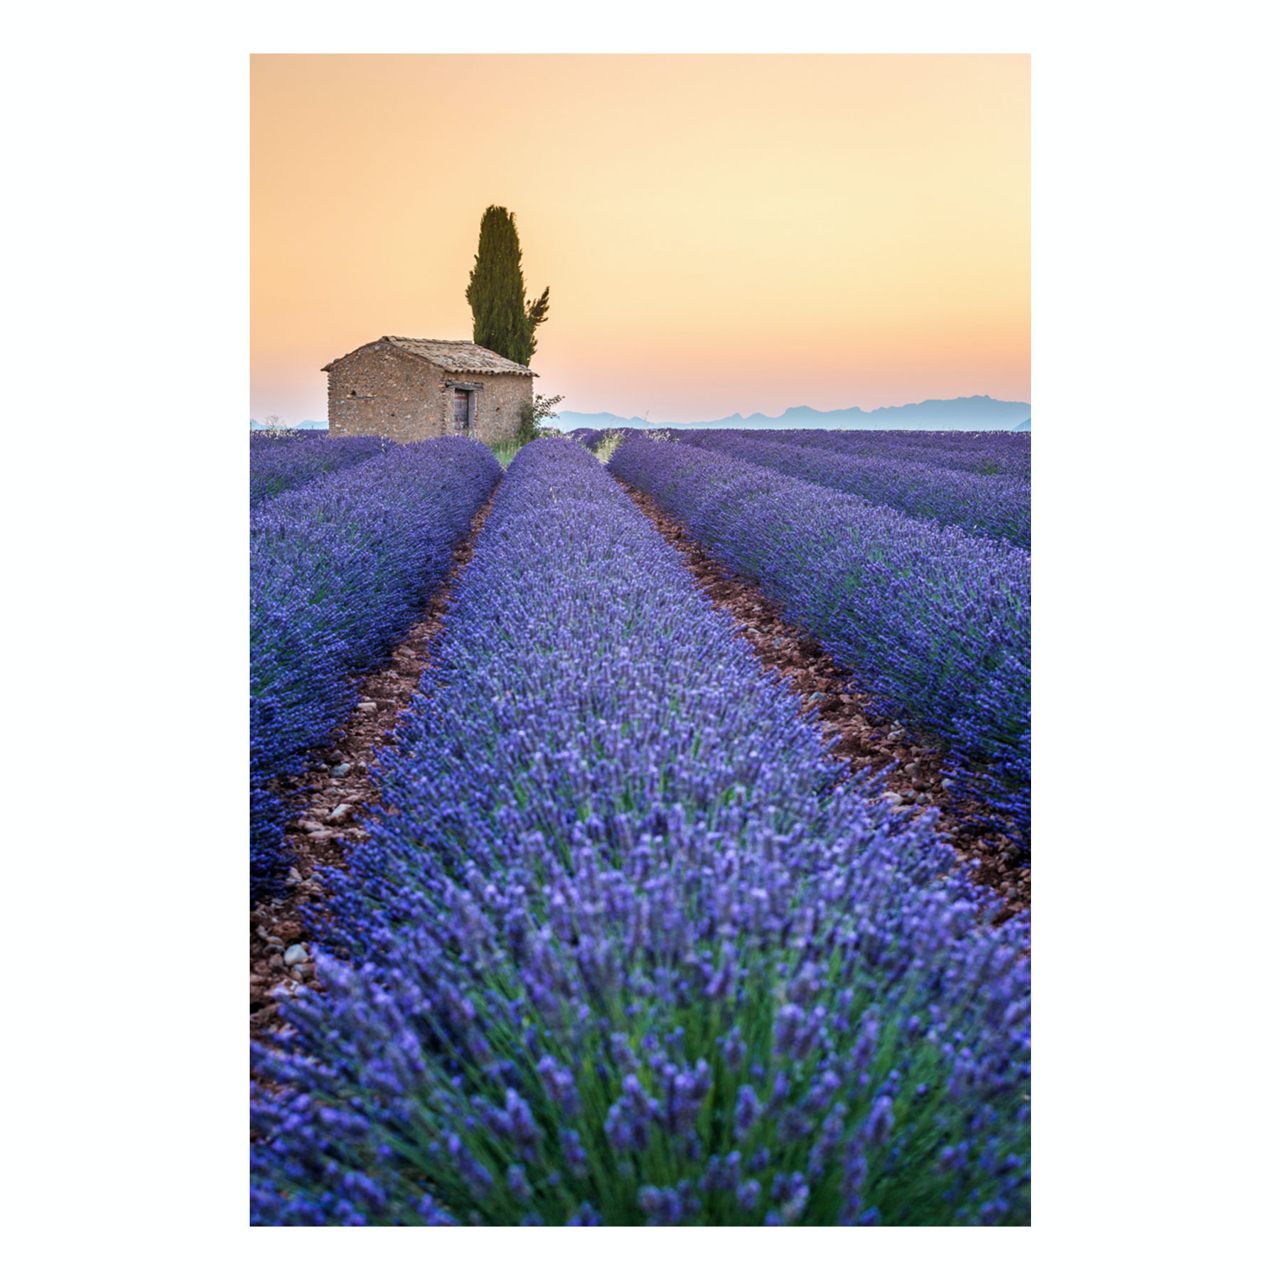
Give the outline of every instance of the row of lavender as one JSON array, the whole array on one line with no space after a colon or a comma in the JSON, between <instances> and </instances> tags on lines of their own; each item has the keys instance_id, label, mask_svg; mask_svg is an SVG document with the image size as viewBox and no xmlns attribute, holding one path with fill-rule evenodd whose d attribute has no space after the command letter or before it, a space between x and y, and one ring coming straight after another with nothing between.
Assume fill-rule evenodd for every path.
<instances>
[{"instance_id":1,"label":"row of lavender","mask_svg":"<svg viewBox=\"0 0 1280 1280\"><path fill-rule=\"evenodd\" d=\"M1029 432L997 431L884 431L803 429L795 431L764 430L751 433L757 438L800 447L813 447L839 452L845 456L913 461L984 475L1006 475L1029 480L1031 468L1031 436Z\"/></svg>"},{"instance_id":2,"label":"row of lavender","mask_svg":"<svg viewBox=\"0 0 1280 1280\"><path fill-rule=\"evenodd\" d=\"M325 432L265 439L262 433L250 433L250 507L255 508L262 502L279 494L306 486L326 475L346 469L393 448L390 442L379 437L331 437Z\"/></svg>"},{"instance_id":3,"label":"row of lavender","mask_svg":"<svg viewBox=\"0 0 1280 1280\"><path fill-rule=\"evenodd\" d=\"M648 493L730 569L755 582L879 698L880 708L941 736L950 745L955 783L974 796L1019 845L1030 845L1030 555L1023 549L911 518L895 510L793 478L713 450L631 436L615 453L609 466L616 475Z\"/></svg>"},{"instance_id":4,"label":"row of lavender","mask_svg":"<svg viewBox=\"0 0 1280 1280\"><path fill-rule=\"evenodd\" d=\"M925 447L896 451L886 442L886 452L844 450L829 432L792 433L723 430L682 433L680 441L720 451L755 465L894 508L916 518L931 519L975 535L996 538L1029 549L1031 529L1029 476L1001 472L988 474L952 465L946 452ZM1028 439L1008 432L1010 439Z\"/></svg>"},{"instance_id":5,"label":"row of lavender","mask_svg":"<svg viewBox=\"0 0 1280 1280\"><path fill-rule=\"evenodd\" d=\"M952 431L800 429L698 429L664 428L655 430L626 427L604 429L576 428L567 435L593 451L607 435L618 434L625 438L663 436L685 443L701 443L719 437L744 437L756 441L836 452L848 458L897 460L983 475L1004 475L1029 480L1031 468L1031 435L1026 432L992 431Z\"/></svg>"},{"instance_id":6,"label":"row of lavender","mask_svg":"<svg viewBox=\"0 0 1280 1280\"><path fill-rule=\"evenodd\" d=\"M289 1033L256 1055L253 1219L263 1224L1017 1223L1028 1219L1028 979L1025 919L994 925L995 901L967 881L925 823L907 824L854 789L790 694L766 675L650 524L587 453L564 441L534 441L513 460L451 607L431 678L406 719L383 778L385 812L336 873L316 964L325 988L283 1001Z\"/></svg>"},{"instance_id":7,"label":"row of lavender","mask_svg":"<svg viewBox=\"0 0 1280 1280\"><path fill-rule=\"evenodd\" d=\"M285 809L277 790L278 780L303 766L307 753L323 744L350 711L357 697L354 678L386 657L448 573L453 549L502 474L490 450L474 441L450 438L401 447L386 456L374 457L257 506L251 518L251 881L255 899L280 878ZM284 446L304 450L310 443Z\"/></svg>"}]
</instances>

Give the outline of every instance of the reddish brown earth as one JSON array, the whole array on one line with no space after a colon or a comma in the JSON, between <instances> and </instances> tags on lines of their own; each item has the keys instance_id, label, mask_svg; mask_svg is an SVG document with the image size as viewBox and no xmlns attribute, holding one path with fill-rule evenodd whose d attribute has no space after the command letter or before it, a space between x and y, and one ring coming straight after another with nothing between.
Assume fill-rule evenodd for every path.
<instances>
[{"instance_id":1,"label":"reddish brown earth","mask_svg":"<svg viewBox=\"0 0 1280 1280\"><path fill-rule=\"evenodd\" d=\"M406 635L385 666L362 679L357 707L326 749L318 753L310 770L289 782L295 808L286 828L285 854L291 865L283 897L263 900L251 912L250 961L250 1031L256 1035L278 1023L278 1009L272 993L316 984L303 908L324 898L324 889L317 870L344 864L344 845L364 839L363 818L379 799L373 775L378 756L393 738L398 717L407 710L431 661L433 644L462 571L473 555L475 539L489 511L491 499L475 517L468 533L455 551L451 574L432 599L422 619ZM292 946L302 946L308 954L287 964L285 957Z\"/></svg>"},{"instance_id":2,"label":"reddish brown earth","mask_svg":"<svg viewBox=\"0 0 1280 1280\"><path fill-rule=\"evenodd\" d=\"M992 832L977 802L955 798L943 780L944 751L939 744L923 740L896 722L867 714L868 697L811 637L782 619L778 609L754 586L733 574L688 536L677 522L662 512L652 497L623 483L623 487L683 559L714 604L728 611L764 666L779 673L802 699L805 710L814 712L832 753L848 761L852 772L893 770L880 784L885 794L897 797L903 808L937 810L935 825L978 881L997 890L1008 905L1007 914L1030 907L1030 866L1006 837Z\"/></svg>"}]
</instances>

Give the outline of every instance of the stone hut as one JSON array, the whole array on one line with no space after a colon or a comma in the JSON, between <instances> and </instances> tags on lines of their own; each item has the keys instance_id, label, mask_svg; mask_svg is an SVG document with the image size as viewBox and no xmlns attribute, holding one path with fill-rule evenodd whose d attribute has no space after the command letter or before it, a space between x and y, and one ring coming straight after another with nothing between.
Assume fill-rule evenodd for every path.
<instances>
[{"instance_id":1,"label":"stone hut","mask_svg":"<svg viewBox=\"0 0 1280 1280\"><path fill-rule=\"evenodd\" d=\"M520 423L521 408L532 401L532 370L471 342L384 336L330 362L322 371L328 374L328 416L331 435L382 435L405 443L451 434L469 434L489 444L513 437Z\"/></svg>"}]
</instances>

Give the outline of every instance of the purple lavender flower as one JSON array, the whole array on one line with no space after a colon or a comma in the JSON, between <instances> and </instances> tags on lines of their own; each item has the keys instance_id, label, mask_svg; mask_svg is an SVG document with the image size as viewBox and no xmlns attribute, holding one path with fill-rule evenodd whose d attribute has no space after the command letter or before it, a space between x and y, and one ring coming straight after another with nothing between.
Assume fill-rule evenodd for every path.
<instances>
[{"instance_id":1,"label":"purple lavender flower","mask_svg":"<svg viewBox=\"0 0 1280 1280\"><path fill-rule=\"evenodd\" d=\"M758 1120L762 1110L754 1090L748 1085L743 1085L738 1089L734 1123L735 1133L739 1140L744 1139L754 1127Z\"/></svg>"},{"instance_id":2,"label":"purple lavender flower","mask_svg":"<svg viewBox=\"0 0 1280 1280\"><path fill-rule=\"evenodd\" d=\"M873 1146L880 1146L886 1141L893 1126L894 1117L892 1098L881 1094L875 1101L865 1124L865 1131L868 1143Z\"/></svg>"},{"instance_id":3,"label":"purple lavender flower","mask_svg":"<svg viewBox=\"0 0 1280 1280\"><path fill-rule=\"evenodd\" d=\"M798 1173L779 1175L774 1180L772 1198L779 1205L778 1216L783 1224L791 1224L798 1220L803 1213L809 1199L809 1188L803 1176Z\"/></svg>"},{"instance_id":4,"label":"purple lavender flower","mask_svg":"<svg viewBox=\"0 0 1280 1280\"><path fill-rule=\"evenodd\" d=\"M859 1074L867 1069L874 1055L878 1044L879 1032L879 1024L874 1014L869 1013L863 1018L859 1036L851 1056L851 1063L854 1071Z\"/></svg>"},{"instance_id":5,"label":"purple lavender flower","mask_svg":"<svg viewBox=\"0 0 1280 1280\"><path fill-rule=\"evenodd\" d=\"M522 1203L527 1203L532 1197L532 1189L529 1185L525 1171L522 1165L517 1163L509 1166L507 1173L507 1186L514 1197Z\"/></svg>"},{"instance_id":6,"label":"purple lavender flower","mask_svg":"<svg viewBox=\"0 0 1280 1280\"><path fill-rule=\"evenodd\" d=\"M623 1095L610 1107L605 1124L605 1132L612 1146L620 1153L645 1150L649 1143L650 1126L658 1114L657 1104L645 1092L636 1075L632 1074L626 1077L623 1084Z\"/></svg>"},{"instance_id":7,"label":"purple lavender flower","mask_svg":"<svg viewBox=\"0 0 1280 1280\"><path fill-rule=\"evenodd\" d=\"M788 1003L780 1009L774 1024L774 1043L775 1053L782 1057L790 1056L796 1048L805 1020L804 1009L793 1003Z\"/></svg>"},{"instance_id":8,"label":"purple lavender flower","mask_svg":"<svg viewBox=\"0 0 1280 1280\"><path fill-rule=\"evenodd\" d=\"M561 1130L561 1143L568 1171L575 1177L586 1177L588 1172L587 1158L578 1132L572 1128Z\"/></svg>"},{"instance_id":9,"label":"purple lavender flower","mask_svg":"<svg viewBox=\"0 0 1280 1280\"><path fill-rule=\"evenodd\" d=\"M580 1104L577 1091L572 1073L549 1055L545 1055L538 1063L538 1070L544 1081L553 1101L559 1105L567 1117L577 1113Z\"/></svg>"},{"instance_id":10,"label":"purple lavender flower","mask_svg":"<svg viewBox=\"0 0 1280 1280\"><path fill-rule=\"evenodd\" d=\"M649 1225L665 1226L676 1225L681 1221L682 1205L680 1193L675 1188L659 1188L652 1186L644 1186L639 1189L638 1199L639 1207L647 1216Z\"/></svg>"},{"instance_id":11,"label":"purple lavender flower","mask_svg":"<svg viewBox=\"0 0 1280 1280\"><path fill-rule=\"evenodd\" d=\"M438 1206L431 1195L424 1195L418 1204L417 1212L424 1225L433 1226L457 1226L457 1220L450 1214Z\"/></svg>"},{"instance_id":12,"label":"purple lavender flower","mask_svg":"<svg viewBox=\"0 0 1280 1280\"><path fill-rule=\"evenodd\" d=\"M726 1066L733 1071L737 1071L742 1065L745 1060L746 1049L740 1028L736 1024L723 1039L722 1046L722 1055Z\"/></svg>"}]
</instances>

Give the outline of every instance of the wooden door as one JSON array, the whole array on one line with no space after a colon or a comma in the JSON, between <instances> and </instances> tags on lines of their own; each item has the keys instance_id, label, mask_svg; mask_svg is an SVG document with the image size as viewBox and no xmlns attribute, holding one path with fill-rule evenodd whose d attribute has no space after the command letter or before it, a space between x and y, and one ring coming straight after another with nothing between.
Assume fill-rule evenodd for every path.
<instances>
[{"instance_id":1,"label":"wooden door","mask_svg":"<svg viewBox=\"0 0 1280 1280\"><path fill-rule=\"evenodd\" d=\"M454 432L461 434L467 434L471 426L471 395L469 391L455 389L454 393L453 416Z\"/></svg>"}]
</instances>

